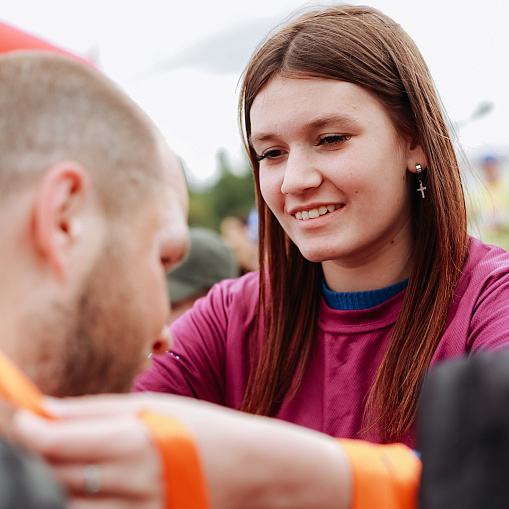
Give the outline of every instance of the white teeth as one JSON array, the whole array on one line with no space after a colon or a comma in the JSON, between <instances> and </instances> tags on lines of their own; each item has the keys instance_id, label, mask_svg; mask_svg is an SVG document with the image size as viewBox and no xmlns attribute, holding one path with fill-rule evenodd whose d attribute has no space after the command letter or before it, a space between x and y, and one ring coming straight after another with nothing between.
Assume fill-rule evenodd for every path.
<instances>
[{"instance_id":1,"label":"white teeth","mask_svg":"<svg viewBox=\"0 0 509 509\"><path fill-rule=\"evenodd\" d=\"M323 205L318 208L312 209L308 211L300 211L295 214L296 219L303 220L313 219L326 214L326 213L333 212L337 209L335 205L329 205L325 206Z\"/></svg>"}]
</instances>

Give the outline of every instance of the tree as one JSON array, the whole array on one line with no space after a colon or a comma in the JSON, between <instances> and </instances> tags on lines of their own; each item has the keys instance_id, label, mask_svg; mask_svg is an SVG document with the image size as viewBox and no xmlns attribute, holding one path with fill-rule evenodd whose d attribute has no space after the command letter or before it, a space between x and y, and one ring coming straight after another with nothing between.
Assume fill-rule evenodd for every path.
<instances>
[{"instance_id":1,"label":"tree","mask_svg":"<svg viewBox=\"0 0 509 509\"><path fill-rule=\"evenodd\" d=\"M203 190L190 191L190 205L189 224L195 226L204 226L218 230L223 219L229 216L235 216L245 220L255 204L254 180L250 163L246 159L240 167L234 168L225 150L221 149L217 154L218 180L211 186Z\"/></svg>"}]
</instances>

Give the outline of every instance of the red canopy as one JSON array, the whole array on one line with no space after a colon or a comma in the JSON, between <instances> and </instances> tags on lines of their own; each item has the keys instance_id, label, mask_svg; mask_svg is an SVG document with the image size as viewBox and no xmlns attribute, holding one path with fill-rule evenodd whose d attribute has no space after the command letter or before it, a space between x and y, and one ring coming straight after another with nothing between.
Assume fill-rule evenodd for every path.
<instances>
[{"instance_id":1,"label":"red canopy","mask_svg":"<svg viewBox=\"0 0 509 509\"><path fill-rule=\"evenodd\" d=\"M22 30L14 27L0 20L0 53L21 50L44 50L57 52L79 60L92 66L92 62L89 60L41 39Z\"/></svg>"}]
</instances>

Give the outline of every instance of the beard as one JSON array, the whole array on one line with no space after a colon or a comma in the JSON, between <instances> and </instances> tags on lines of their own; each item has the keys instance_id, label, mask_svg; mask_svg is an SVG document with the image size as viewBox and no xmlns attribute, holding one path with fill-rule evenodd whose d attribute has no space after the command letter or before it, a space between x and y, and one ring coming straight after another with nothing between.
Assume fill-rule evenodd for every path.
<instances>
[{"instance_id":1,"label":"beard","mask_svg":"<svg viewBox=\"0 0 509 509\"><path fill-rule=\"evenodd\" d=\"M31 322L31 333L33 348L26 359L20 363L21 367L46 395L61 397L105 393L121 393L130 392L134 378L142 369L146 361L147 330L136 304L136 294L129 280L130 270L120 256L112 256L111 250L107 249L94 266L72 304L64 303L54 304L45 317Z\"/></svg>"}]
</instances>

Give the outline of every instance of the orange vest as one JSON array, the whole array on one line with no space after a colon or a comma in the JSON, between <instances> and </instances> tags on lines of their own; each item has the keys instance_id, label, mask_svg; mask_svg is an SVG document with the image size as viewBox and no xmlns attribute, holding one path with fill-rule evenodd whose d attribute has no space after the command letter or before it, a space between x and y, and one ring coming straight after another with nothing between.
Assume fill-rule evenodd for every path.
<instances>
[{"instance_id":1,"label":"orange vest","mask_svg":"<svg viewBox=\"0 0 509 509\"><path fill-rule=\"evenodd\" d=\"M179 422L167 416L148 412L144 412L139 416L147 426L153 441L159 450L162 459L165 487L165 507L173 509L209 509L208 494L199 459L192 436ZM55 418L46 411L43 404L44 396L40 391L13 362L0 351L0 397L17 407L26 409L40 416L51 419Z\"/></svg>"}]
</instances>

